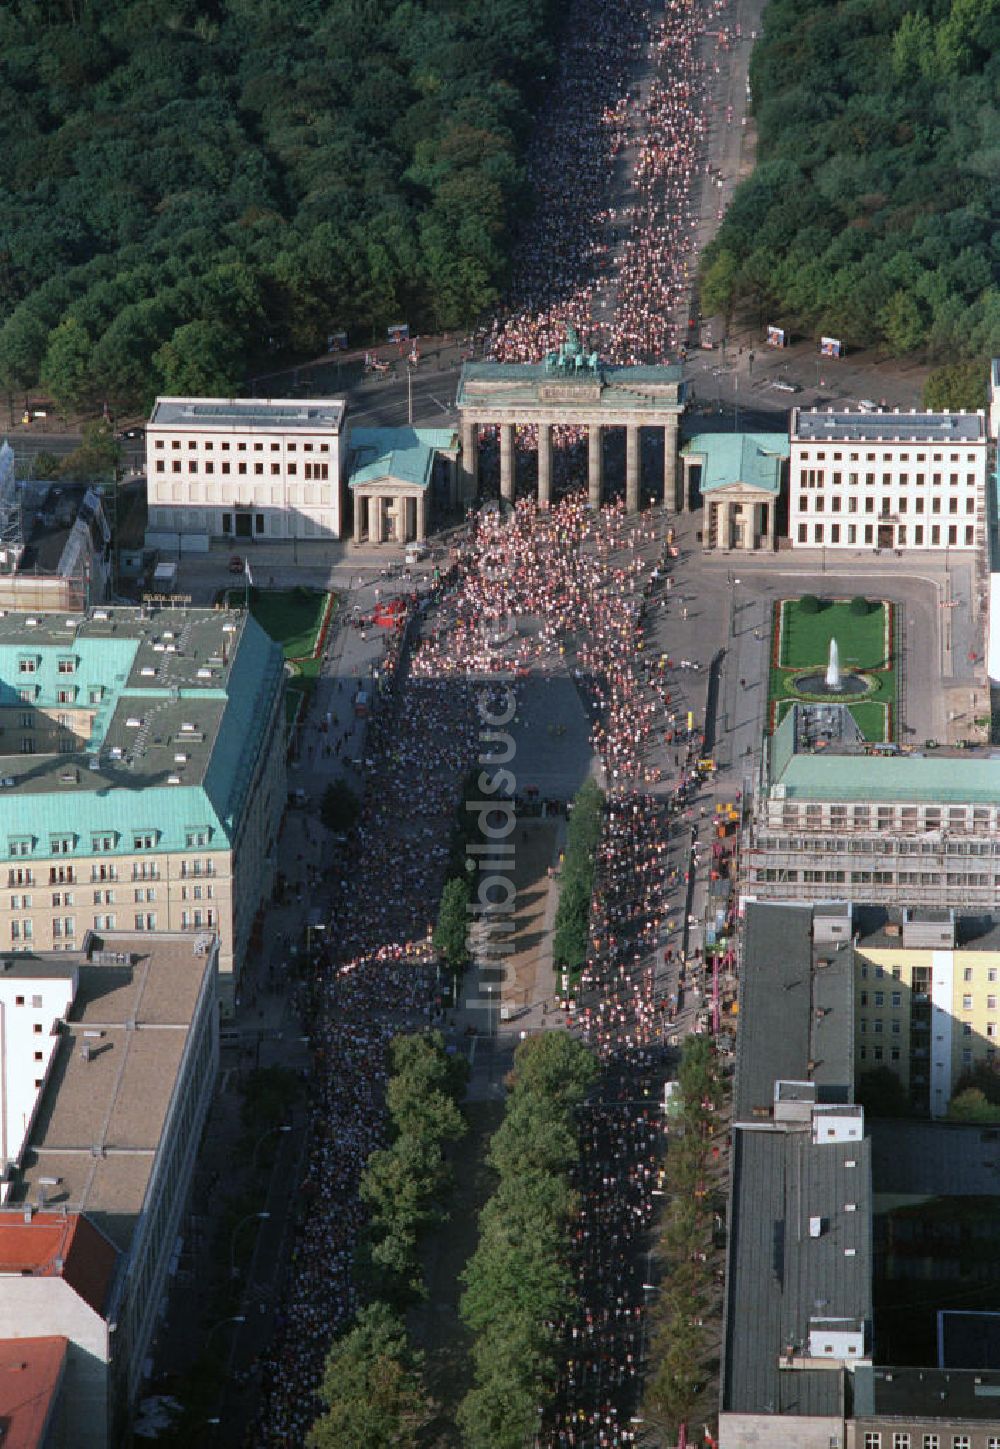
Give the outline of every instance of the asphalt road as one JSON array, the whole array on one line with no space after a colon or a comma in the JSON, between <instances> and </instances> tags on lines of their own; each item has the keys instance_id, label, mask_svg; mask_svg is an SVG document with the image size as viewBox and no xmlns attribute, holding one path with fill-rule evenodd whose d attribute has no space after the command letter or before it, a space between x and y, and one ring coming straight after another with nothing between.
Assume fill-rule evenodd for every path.
<instances>
[{"instance_id":1,"label":"asphalt road","mask_svg":"<svg viewBox=\"0 0 1000 1449\"><path fill-rule=\"evenodd\" d=\"M406 362L395 362L393 373L383 380L370 379L335 395L347 397L350 420L357 425L371 427L394 427L407 425L410 417L410 395L412 390L412 418L415 425L429 427L457 426L458 417L455 400L460 365L458 346L451 346L422 359L412 370L412 378L408 380ZM42 451L64 456L79 446L82 436L80 430L43 430L18 424L5 433L20 462L26 462ZM122 441L122 464L126 474L145 471L145 444L141 439ZM278 379L288 382L290 374Z\"/></svg>"}]
</instances>

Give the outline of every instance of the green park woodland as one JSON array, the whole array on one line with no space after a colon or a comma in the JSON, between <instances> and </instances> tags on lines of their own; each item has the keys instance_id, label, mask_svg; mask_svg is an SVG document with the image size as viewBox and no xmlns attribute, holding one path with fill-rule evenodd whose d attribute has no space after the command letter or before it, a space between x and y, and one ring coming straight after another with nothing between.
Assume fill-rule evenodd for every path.
<instances>
[{"instance_id":1,"label":"green park woodland","mask_svg":"<svg viewBox=\"0 0 1000 1449\"><path fill-rule=\"evenodd\" d=\"M323 348L333 330L356 331L363 346L373 332L403 318L420 328L460 326L494 303L505 278L511 224L526 203L520 158L541 78L552 60L558 7L553 0L223 0L209 6L189 0L81 0L64 6L13 0L0 9L4 80L0 101L0 385L15 393L41 384L62 407L145 406L156 393L217 395L234 391L257 363Z\"/></svg>"}]
</instances>

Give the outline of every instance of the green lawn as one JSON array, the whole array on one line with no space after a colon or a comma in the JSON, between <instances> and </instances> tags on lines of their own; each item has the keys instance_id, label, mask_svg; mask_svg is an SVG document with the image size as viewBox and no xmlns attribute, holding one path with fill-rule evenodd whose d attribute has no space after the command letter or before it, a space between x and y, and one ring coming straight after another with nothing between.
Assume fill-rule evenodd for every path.
<instances>
[{"instance_id":1,"label":"green lawn","mask_svg":"<svg viewBox=\"0 0 1000 1449\"><path fill-rule=\"evenodd\" d=\"M304 709L320 671L321 659L313 654L330 595L323 591L298 588L287 590L263 590L255 588L250 591L250 610L252 615L282 648L286 661L293 661L294 676L288 680L285 698L286 724L292 725L300 706ZM230 589L225 602L232 607L242 607L244 602L243 590Z\"/></svg>"},{"instance_id":2,"label":"green lawn","mask_svg":"<svg viewBox=\"0 0 1000 1449\"><path fill-rule=\"evenodd\" d=\"M300 661L301 673L316 673L319 661L311 659L330 595L323 591L300 588L285 590L264 590L255 588L250 591L250 612L272 638L281 645L286 659ZM230 589L226 601L231 607L241 607L245 601L242 590Z\"/></svg>"},{"instance_id":3,"label":"green lawn","mask_svg":"<svg viewBox=\"0 0 1000 1449\"><path fill-rule=\"evenodd\" d=\"M779 607L782 611L782 625L780 665L785 668L802 669L827 664L831 637L836 637L841 665L863 670L877 669L887 663L885 645L886 605L879 602L868 615L860 617L851 613L849 601L823 601L820 612L811 615L803 612L797 600L785 600Z\"/></svg>"},{"instance_id":4,"label":"green lawn","mask_svg":"<svg viewBox=\"0 0 1000 1449\"><path fill-rule=\"evenodd\" d=\"M773 630L781 628L780 665L772 665L769 675L769 717L776 728L792 700L807 699L793 686L796 675L809 668L824 669L828 661L830 637L837 637L841 665L864 672L872 687L865 698L845 700L866 739L877 743L894 739L896 727L896 682L890 639L888 668L882 667L885 663L886 604L881 602L865 617L852 616L848 601L828 601L817 615L804 614L793 599L774 605Z\"/></svg>"},{"instance_id":5,"label":"green lawn","mask_svg":"<svg viewBox=\"0 0 1000 1449\"><path fill-rule=\"evenodd\" d=\"M251 590L250 603L252 615L271 636L282 645L286 658L302 659L312 654L327 605L328 595L322 591L298 588L290 590Z\"/></svg>"}]
</instances>

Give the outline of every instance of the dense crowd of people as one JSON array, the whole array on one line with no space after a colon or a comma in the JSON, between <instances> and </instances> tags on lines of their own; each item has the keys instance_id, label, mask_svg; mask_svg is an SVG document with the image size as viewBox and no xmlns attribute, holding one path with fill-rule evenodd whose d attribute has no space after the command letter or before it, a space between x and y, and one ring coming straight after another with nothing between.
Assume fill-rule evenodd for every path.
<instances>
[{"instance_id":1,"label":"dense crowd of people","mask_svg":"<svg viewBox=\"0 0 1000 1449\"><path fill-rule=\"evenodd\" d=\"M435 979L427 933L442 883L457 792L474 749L471 689L460 681L419 680L397 683L394 701L370 720L365 753L366 786L360 819L351 837L350 850L324 871L320 889L327 895L329 918L302 989L313 1054L310 1149L305 1177L299 1188L300 1224L273 1344L262 1370L263 1401L250 1442L289 1449L302 1444L319 1408L315 1396L332 1336L349 1322L357 1305L352 1270L354 1245L365 1214L358 1196L359 1178L370 1153L384 1144L384 1091L388 1048L394 1034L408 1025L427 1024L436 1012ZM389 644L390 656L399 648L400 635Z\"/></svg>"},{"instance_id":2,"label":"dense crowd of people","mask_svg":"<svg viewBox=\"0 0 1000 1449\"><path fill-rule=\"evenodd\" d=\"M279 1449L300 1445L319 1408L316 1395L330 1338L350 1321L356 1307L351 1257L364 1214L356 1190L366 1159L384 1140L383 1090L389 1041L404 1023L428 1023L438 1011L428 938L447 863L454 807L475 752L475 693L484 678L566 668L585 705L610 804L597 872L590 955L574 1003L574 1023L602 1061L602 1083L581 1130L579 1213L571 1238L578 1297L572 1318L552 1326L565 1344L565 1362L553 1400L544 1406L536 1443L546 1449L630 1445L645 1339L646 1281L640 1268L662 1168L665 1129L657 1091L683 963L676 943L688 904L696 823L691 823L701 738L690 726L674 659L648 646L647 625L669 586L669 551L650 516L628 516L619 504L594 512L572 493L547 512L522 499L508 517L488 508L473 516L453 569L414 636L411 658L395 635L381 680L396 679L368 724L363 812L346 850L321 872L330 917L303 987L314 1060L311 1139L297 1239L276 1337L261 1370L262 1401L250 1442ZM697 37L721 0L670 0L654 22L643 0L577 0L532 152L531 178L538 201L537 219L519 247L512 304L495 323L486 348L497 360L538 361L563 340L567 322L608 362L662 362L681 345L677 319L693 245L692 184L703 163L705 70L698 58ZM556 486L570 478L582 437L564 429ZM630 198L624 207L608 204L621 187L618 168L627 168ZM647 54L653 71L640 85L639 71Z\"/></svg>"},{"instance_id":3,"label":"dense crowd of people","mask_svg":"<svg viewBox=\"0 0 1000 1449\"><path fill-rule=\"evenodd\" d=\"M698 52L708 7L696 0L668 0L662 16L652 21L642 0L624 0L616 5L591 0L576 7L545 116L533 142L529 172L538 212L515 257L516 284L508 308L495 319L486 350L498 361L539 361L563 341L567 322L609 363L633 364L668 361L685 341L678 324L694 242L693 181L704 166L706 67ZM619 190L631 194L624 207L608 205ZM643 61L651 60L652 78L643 82Z\"/></svg>"}]
</instances>

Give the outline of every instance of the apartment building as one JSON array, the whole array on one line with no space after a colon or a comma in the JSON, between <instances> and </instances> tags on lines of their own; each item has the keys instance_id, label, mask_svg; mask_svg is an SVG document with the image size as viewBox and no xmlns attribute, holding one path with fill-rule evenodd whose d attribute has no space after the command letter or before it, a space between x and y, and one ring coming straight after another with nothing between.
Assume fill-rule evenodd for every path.
<instances>
[{"instance_id":1,"label":"apartment building","mask_svg":"<svg viewBox=\"0 0 1000 1449\"><path fill-rule=\"evenodd\" d=\"M339 539L342 530L343 432L347 405L343 400L243 399L159 397L146 426L147 546L177 551L205 551L213 539L230 540L236 545L260 541Z\"/></svg>"},{"instance_id":2,"label":"apartment building","mask_svg":"<svg viewBox=\"0 0 1000 1449\"><path fill-rule=\"evenodd\" d=\"M129 1442L128 1420L139 1396L181 1229L199 1144L219 1069L217 942L213 935L89 933L81 951L68 956L4 957L0 963L0 1091L13 1092L26 1107L26 1128L7 1138L0 1210L0 1356L19 1341L56 1337L66 1344L63 1389L68 1439L75 1449L108 1449ZM33 1050L41 1059L24 1073L23 1056Z\"/></svg>"},{"instance_id":3,"label":"apartment building","mask_svg":"<svg viewBox=\"0 0 1000 1449\"><path fill-rule=\"evenodd\" d=\"M78 616L9 614L0 619L0 865L7 889L0 895L0 951L77 950L88 931L205 932L218 934L222 1007L229 1010L256 916L273 887L277 835L286 797L283 658L280 650L249 615L235 610L100 608Z\"/></svg>"},{"instance_id":4,"label":"apartment building","mask_svg":"<svg viewBox=\"0 0 1000 1449\"><path fill-rule=\"evenodd\" d=\"M790 427L789 495L789 535L793 548L975 549L984 542L987 459L986 412L960 413L813 410L793 409Z\"/></svg>"},{"instance_id":5,"label":"apartment building","mask_svg":"<svg viewBox=\"0 0 1000 1449\"><path fill-rule=\"evenodd\" d=\"M855 983L855 1065L858 1075L877 1067L891 1070L917 1110L933 1117L943 1117L960 1077L978 1067L996 1068L1000 1029L1000 931L990 916L969 916L952 911L906 908L900 913L863 910L855 914L854 941Z\"/></svg>"},{"instance_id":6,"label":"apartment building","mask_svg":"<svg viewBox=\"0 0 1000 1449\"><path fill-rule=\"evenodd\" d=\"M932 1056L947 1042L949 1007L957 1012L958 1040L966 1040L963 994L997 967L984 918L805 901L796 905L748 903L741 938L740 1010L733 1098L732 1155L718 1443L721 1449L1000 1449L1000 1370L991 1251L971 1267L976 1242L993 1242L1000 1170L1000 1135L981 1126L885 1118L864 1111L855 1101L856 1082L873 1063L859 1054L876 1021L908 1014L908 974L915 1008L927 1009ZM873 1000L883 988L885 1013Z\"/></svg>"}]
</instances>

